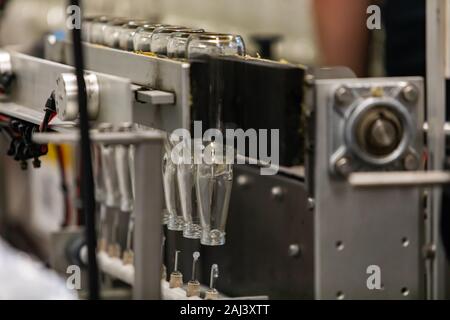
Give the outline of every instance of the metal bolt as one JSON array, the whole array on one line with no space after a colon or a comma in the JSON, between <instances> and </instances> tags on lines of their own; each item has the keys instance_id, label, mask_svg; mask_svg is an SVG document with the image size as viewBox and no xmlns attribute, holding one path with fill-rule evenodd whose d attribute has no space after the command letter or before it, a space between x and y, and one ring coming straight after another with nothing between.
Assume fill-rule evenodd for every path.
<instances>
[{"instance_id":1,"label":"metal bolt","mask_svg":"<svg viewBox=\"0 0 450 320\"><path fill-rule=\"evenodd\" d=\"M290 257L298 257L300 254L300 246L297 244L293 244L289 245L288 253Z\"/></svg>"},{"instance_id":2,"label":"metal bolt","mask_svg":"<svg viewBox=\"0 0 450 320\"><path fill-rule=\"evenodd\" d=\"M406 155L404 159L404 168L409 171L416 170L419 168L419 161L416 155L409 153L411 154Z\"/></svg>"},{"instance_id":3,"label":"metal bolt","mask_svg":"<svg viewBox=\"0 0 450 320\"><path fill-rule=\"evenodd\" d=\"M346 87L342 86L336 90L335 95L336 100L341 104L346 104L350 103L353 99L353 95L351 91Z\"/></svg>"},{"instance_id":4,"label":"metal bolt","mask_svg":"<svg viewBox=\"0 0 450 320\"><path fill-rule=\"evenodd\" d=\"M409 102L415 102L417 101L419 97L419 93L417 89L414 85L408 84L410 85L405 86L405 87L402 92L404 99Z\"/></svg>"},{"instance_id":5,"label":"metal bolt","mask_svg":"<svg viewBox=\"0 0 450 320\"><path fill-rule=\"evenodd\" d=\"M377 119L372 126L371 131L371 135L373 144L380 148L387 148L391 146L396 142L397 138L397 133L394 124L389 121L382 119Z\"/></svg>"},{"instance_id":6,"label":"metal bolt","mask_svg":"<svg viewBox=\"0 0 450 320\"><path fill-rule=\"evenodd\" d=\"M352 168L350 159L343 157L338 160L335 165L336 169L337 172L343 176L347 176L352 172Z\"/></svg>"},{"instance_id":7,"label":"metal bolt","mask_svg":"<svg viewBox=\"0 0 450 320\"><path fill-rule=\"evenodd\" d=\"M423 254L425 259L430 260L434 259L436 254L436 246L433 244L428 245L424 246L423 250Z\"/></svg>"},{"instance_id":8,"label":"metal bolt","mask_svg":"<svg viewBox=\"0 0 450 320\"><path fill-rule=\"evenodd\" d=\"M271 193L274 199L280 201L282 200L284 195L284 191L282 187L278 186L276 186L272 188Z\"/></svg>"},{"instance_id":9,"label":"metal bolt","mask_svg":"<svg viewBox=\"0 0 450 320\"><path fill-rule=\"evenodd\" d=\"M239 175L236 180L238 186L242 187L244 188L249 186L250 184L250 178L246 175Z\"/></svg>"},{"instance_id":10,"label":"metal bolt","mask_svg":"<svg viewBox=\"0 0 450 320\"><path fill-rule=\"evenodd\" d=\"M314 83L314 76L311 74L307 74L305 77L305 82L308 86L312 86Z\"/></svg>"},{"instance_id":11,"label":"metal bolt","mask_svg":"<svg viewBox=\"0 0 450 320\"><path fill-rule=\"evenodd\" d=\"M314 210L315 206L315 202L314 198L308 198L307 202L308 206L308 208L310 211Z\"/></svg>"}]
</instances>

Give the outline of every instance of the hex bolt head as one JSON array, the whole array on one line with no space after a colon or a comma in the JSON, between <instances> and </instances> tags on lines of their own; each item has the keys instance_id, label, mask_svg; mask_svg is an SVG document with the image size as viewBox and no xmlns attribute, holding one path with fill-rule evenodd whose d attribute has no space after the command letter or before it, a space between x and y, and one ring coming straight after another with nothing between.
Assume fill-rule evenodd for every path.
<instances>
[{"instance_id":1,"label":"hex bolt head","mask_svg":"<svg viewBox=\"0 0 450 320\"><path fill-rule=\"evenodd\" d=\"M406 101L411 102L417 102L418 98L419 98L419 94L418 89L413 85L410 84L406 85L402 91L403 96Z\"/></svg>"},{"instance_id":2,"label":"hex bolt head","mask_svg":"<svg viewBox=\"0 0 450 320\"><path fill-rule=\"evenodd\" d=\"M300 246L297 244L290 244L289 247L288 252L289 256L295 258L295 257L299 257L301 253Z\"/></svg>"},{"instance_id":3,"label":"hex bolt head","mask_svg":"<svg viewBox=\"0 0 450 320\"><path fill-rule=\"evenodd\" d=\"M350 159L346 157L343 157L336 161L335 167L337 172L343 176L345 177L349 175L352 171L352 168Z\"/></svg>"},{"instance_id":4,"label":"hex bolt head","mask_svg":"<svg viewBox=\"0 0 450 320\"><path fill-rule=\"evenodd\" d=\"M417 170L419 167L419 160L416 155L410 153L406 155L403 161L404 163L404 168L409 171Z\"/></svg>"},{"instance_id":5,"label":"hex bolt head","mask_svg":"<svg viewBox=\"0 0 450 320\"><path fill-rule=\"evenodd\" d=\"M346 104L350 103L353 99L353 95L350 89L344 86L342 86L337 89L335 93L335 97L338 103L342 104Z\"/></svg>"}]
</instances>

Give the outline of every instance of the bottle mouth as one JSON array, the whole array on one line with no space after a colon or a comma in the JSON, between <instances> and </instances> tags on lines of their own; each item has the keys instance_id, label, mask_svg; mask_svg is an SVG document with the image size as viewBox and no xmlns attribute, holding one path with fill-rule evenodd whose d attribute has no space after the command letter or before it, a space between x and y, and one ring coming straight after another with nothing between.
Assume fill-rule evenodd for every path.
<instances>
[{"instance_id":1,"label":"bottle mouth","mask_svg":"<svg viewBox=\"0 0 450 320\"><path fill-rule=\"evenodd\" d=\"M206 33L201 33L197 35L193 36L193 38L204 41L212 40L229 41L237 38L240 37L232 34L217 33L214 33L204 32Z\"/></svg>"}]
</instances>

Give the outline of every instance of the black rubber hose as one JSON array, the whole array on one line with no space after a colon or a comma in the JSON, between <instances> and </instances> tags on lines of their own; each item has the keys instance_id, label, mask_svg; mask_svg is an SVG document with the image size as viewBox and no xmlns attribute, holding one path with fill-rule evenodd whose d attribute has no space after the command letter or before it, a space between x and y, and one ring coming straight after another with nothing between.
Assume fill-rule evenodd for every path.
<instances>
[{"instance_id":1,"label":"black rubber hose","mask_svg":"<svg viewBox=\"0 0 450 320\"><path fill-rule=\"evenodd\" d=\"M77 79L78 91L79 113L80 115L79 120L81 143L80 141L81 161L83 169L81 173L82 206L84 211L85 219L86 239L88 250L88 266L89 288L89 296L90 300L96 300L100 298L99 293L99 275L96 257L96 245L95 200L91 148L91 141L89 133L90 129L87 108L87 99L86 86L84 78L84 60L81 33L81 28L73 28L73 41L75 68ZM76 0L70 0L70 5L80 7L80 1Z\"/></svg>"}]
</instances>

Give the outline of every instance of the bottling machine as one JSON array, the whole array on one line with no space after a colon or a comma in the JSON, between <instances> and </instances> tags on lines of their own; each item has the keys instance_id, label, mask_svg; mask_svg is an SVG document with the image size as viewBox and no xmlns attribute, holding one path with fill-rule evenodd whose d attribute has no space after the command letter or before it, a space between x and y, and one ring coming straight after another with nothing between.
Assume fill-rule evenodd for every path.
<instances>
[{"instance_id":1,"label":"bottling machine","mask_svg":"<svg viewBox=\"0 0 450 320\"><path fill-rule=\"evenodd\" d=\"M433 56L441 54L441 50L430 51L428 85L421 77L357 79L347 68L312 68L246 56L244 42L240 36L214 33L178 26L155 25L145 21L105 17L91 17L84 20L85 79L93 153L97 225L97 258L100 269L107 279L108 287L132 287L134 299L230 299L234 298L305 299L410 299L445 298L447 268L440 232L440 186L450 181L443 169L445 131L442 96L443 68ZM29 160L37 168L49 145L78 145L78 88L73 66L73 42L49 36L45 44L45 60L12 51L0 51L0 122L10 144L8 152L25 169ZM63 272L69 264L87 264L85 245L80 231L60 230L53 236L52 267ZM222 161L228 149L213 139L201 142L174 134L181 129L204 138L212 131L242 130L232 137L233 165ZM445 33L435 9L443 4L439 1L429 1L429 47L437 46ZM180 151L180 158L196 148L212 150L212 162L176 163L173 155ZM252 140L252 132L267 132L271 138ZM264 168L276 169L269 175L260 174ZM243 136L244 143L239 147L233 142ZM258 147L252 152L251 144L256 141ZM372 283L374 272L380 277Z\"/></svg>"}]
</instances>

